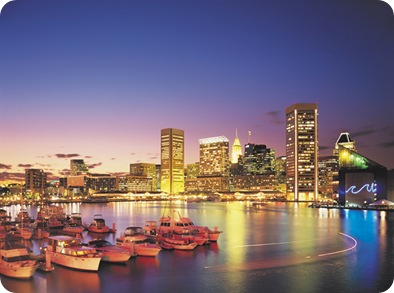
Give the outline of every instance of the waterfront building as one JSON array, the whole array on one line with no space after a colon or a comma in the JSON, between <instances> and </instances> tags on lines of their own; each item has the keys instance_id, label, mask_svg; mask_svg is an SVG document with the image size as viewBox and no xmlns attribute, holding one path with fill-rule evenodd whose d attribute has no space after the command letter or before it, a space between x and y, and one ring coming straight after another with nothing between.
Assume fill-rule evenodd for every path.
<instances>
[{"instance_id":1,"label":"waterfront building","mask_svg":"<svg viewBox=\"0 0 394 293\"><path fill-rule=\"evenodd\" d=\"M123 176L119 176L118 179L118 190L124 192L130 192L136 194L136 193L147 192L151 192L155 190L152 190L152 184L153 178L145 175L125 175Z\"/></svg>"},{"instance_id":2,"label":"waterfront building","mask_svg":"<svg viewBox=\"0 0 394 293\"><path fill-rule=\"evenodd\" d=\"M25 192L27 193L36 194L36 193L40 194L44 194L44 191L46 186L47 178L47 174L41 169L26 169L25 172Z\"/></svg>"},{"instance_id":3,"label":"waterfront building","mask_svg":"<svg viewBox=\"0 0 394 293\"><path fill-rule=\"evenodd\" d=\"M272 174L249 175L232 176L232 185L233 191L238 192L253 191L270 190L274 190L277 185L277 180L275 174L271 173Z\"/></svg>"},{"instance_id":4,"label":"waterfront building","mask_svg":"<svg viewBox=\"0 0 394 293\"><path fill-rule=\"evenodd\" d=\"M173 128L161 129L161 191L171 194L178 194L184 192L184 131Z\"/></svg>"},{"instance_id":5,"label":"waterfront building","mask_svg":"<svg viewBox=\"0 0 394 293\"><path fill-rule=\"evenodd\" d=\"M339 183L338 179L339 174L338 173L339 168L338 165L338 156L325 156L319 158L319 182L318 187L320 198L322 199L326 198L331 199L337 199L338 195L338 183Z\"/></svg>"},{"instance_id":6,"label":"waterfront building","mask_svg":"<svg viewBox=\"0 0 394 293\"><path fill-rule=\"evenodd\" d=\"M114 176L107 174L92 174L86 177L86 183L88 190L89 188L89 193L100 192L105 192L116 191L117 189L117 180L116 176Z\"/></svg>"},{"instance_id":7,"label":"waterfront building","mask_svg":"<svg viewBox=\"0 0 394 293\"><path fill-rule=\"evenodd\" d=\"M229 141L225 136L217 136L219 137L214 137L199 139L200 149L199 175L195 178L187 178L185 181L185 191L189 193L200 192L207 193L229 191L230 189L230 176Z\"/></svg>"},{"instance_id":8,"label":"waterfront building","mask_svg":"<svg viewBox=\"0 0 394 293\"><path fill-rule=\"evenodd\" d=\"M199 177L199 164L198 162L196 163L187 164L186 169L186 178L188 179L193 178L197 178L198 175Z\"/></svg>"},{"instance_id":9,"label":"waterfront building","mask_svg":"<svg viewBox=\"0 0 394 293\"><path fill-rule=\"evenodd\" d=\"M234 142L232 146L232 156L231 163L234 164L238 163L239 157L242 157L242 146L237 134L237 128L236 130L236 136L234 140Z\"/></svg>"},{"instance_id":10,"label":"waterfront building","mask_svg":"<svg viewBox=\"0 0 394 293\"><path fill-rule=\"evenodd\" d=\"M230 172L229 147L229 141L226 137L222 136L217 136L219 137L214 137L199 139L200 149L200 176L221 176L228 177Z\"/></svg>"},{"instance_id":11,"label":"waterfront building","mask_svg":"<svg viewBox=\"0 0 394 293\"><path fill-rule=\"evenodd\" d=\"M74 159L70 161L70 176L75 176L84 174L88 174L89 170L88 171L88 167L85 163L83 159Z\"/></svg>"},{"instance_id":12,"label":"waterfront building","mask_svg":"<svg viewBox=\"0 0 394 293\"><path fill-rule=\"evenodd\" d=\"M351 138L349 133L347 132L343 132L342 134L341 132L335 144L335 146L333 150L333 155L338 157L339 151L339 147L343 147L352 150L353 152L357 152L355 145L355 141Z\"/></svg>"},{"instance_id":13,"label":"waterfront building","mask_svg":"<svg viewBox=\"0 0 394 293\"><path fill-rule=\"evenodd\" d=\"M339 146L338 150L339 166L339 185L338 189L339 193L338 200L341 205L349 206L362 207L383 199L387 199L387 181L388 173L386 167L379 164L352 150L345 147Z\"/></svg>"},{"instance_id":14,"label":"waterfront building","mask_svg":"<svg viewBox=\"0 0 394 293\"><path fill-rule=\"evenodd\" d=\"M249 143L245 145L245 151L243 161L243 175L255 175L270 174L274 172L274 165L275 153L273 149L267 147L263 144L257 144Z\"/></svg>"},{"instance_id":15,"label":"waterfront building","mask_svg":"<svg viewBox=\"0 0 394 293\"><path fill-rule=\"evenodd\" d=\"M286 191L287 199L293 201L316 201L318 193L318 109L317 104L311 103L301 103L288 106L285 111L286 115Z\"/></svg>"},{"instance_id":16,"label":"waterfront building","mask_svg":"<svg viewBox=\"0 0 394 293\"><path fill-rule=\"evenodd\" d=\"M160 164L156 164L155 169L156 167L156 189L154 190L158 191L161 190L161 166Z\"/></svg>"},{"instance_id":17,"label":"waterfront building","mask_svg":"<svg viewBox=\"0 0 394 293\"><path fill-rule=\"evenodd\" d=\"M275 175L277 179L277 182L279 185L286 184L286 157L284 156L280 156L274 159L274 169Z\"/></svg>"},{"instance_id":18,"label":"waterfront building","mask_svg":"<svg viewBox=\"0 0 394 293\"><path fill-rule=\"evenodd\" d=\"M130 164L130 175L139 176L145 176L151 178L151 185L152 185L149 191L157 191L157 179L156 168L156 164L148 163L134 163Z\"/></svg>"},{"instance_id":19,"label":"waterfront building","mask_svg":"<svg viewBox=\"0 0 394 293\"><path fill-rule=\"evenodd\" d=\"M226 192L230 191L230 187L229 176L199 176L196 178L185 179L185 191L188 193L201 193L210 194L216 192Z\"/></svg>"}]
</instances>

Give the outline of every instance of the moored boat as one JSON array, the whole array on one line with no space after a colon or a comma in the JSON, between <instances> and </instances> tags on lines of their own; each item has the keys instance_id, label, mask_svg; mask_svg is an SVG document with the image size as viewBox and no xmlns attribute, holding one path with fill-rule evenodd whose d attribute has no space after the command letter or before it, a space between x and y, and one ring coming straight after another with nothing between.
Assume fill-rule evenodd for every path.
<instances>
[{"instance_id":1,"label":"moored boat","mask_svg":"<svg viewBox=\"0 0 394 293\"><path fill-rule=\"evenodd\" d=\"M113 244L108 241L100 239L101 240L94 240L87 242L87 246L95 248L97 251L102 253L102 261L119 263L128 261L132 256L133 254L129 251L126 249L124 249Z\"/></svg>"},{"instance_id":2,"label":"moored boat","mask_svg":"<svg viewBox=\"0 0 394 293\"><path fill-rule=\"evenodd\" d=\"M99 253L96 249L91 247L83 246L80 239L70 236L60 235L58 236L50 236L48 239L47 253L49 253L52 262L56 264L75 269L90 271L98 271L99 265L102 257L102 253Z\"/></svg>"},{"instance_id":3,"label":"moored boat","mask_svg":"<svg viewBox=\"0 0 394 293\"><path fill-rule=\"evenodd\" d=\"M180 213L174 210L171 216L161 217L159 223L159 234L173 233L181 235L186 234L191 234L206 237L212 242L217 242L219 237L222 232L216 226L212 229L208 227L204 226L198 226L194 224L190 218L181 216Z\"/></svg>"},{"instance_id":4,"label":"moored boat","mask_svg":"<svg viewBox=\"0 0 394 293\"><path fill-rule=\"evenodd\" d=\"M198 244L195 242L191 242L190 240L186 239L179 238L167 235L162 235L158 238L166 245L172 246L174 248L172 249L181 250L194 250L197 246Z\"/></svg>"},{"instance_id":5,"label":"moored boat","mask_svg":"<svg viewBox=\"0 0 394 293\"><path fill-rule=\"evenodd\" d=\"M0 242L0 274L9 277L22 279L26 279L31 278L38 267L37 261L30 259L28 250L25 246L21 245L19 237L9 237L9 236Z\"/></svg>"},{"instance_id":6,"label":"moored boat","mask_svg":"<svg viewBox=\"0 0 394 293\"><path fill-rule=\"evenodd\" d=\"M161 251L161 247L157 244L149 242L148 237L144 234L144 230L140 227L135 226L135 227L131 226L126 228L124 233L120 237L116 239L116 245L122 248L126 249L135 254L141 256L155 256Z\"/></svg>"},{"instance_id":7,"label":"moored boat","mask_svg":"<svg viewBox=\"0 0 394 293\"><path fill-rule=\"evenodd\" d=\"M101 214L95 214L93 220L93 221L89 226L88 224L87 229L89 232L100 233L108 233L113 232L106 224L104 219Z\"/></svg>"}]
</instances>

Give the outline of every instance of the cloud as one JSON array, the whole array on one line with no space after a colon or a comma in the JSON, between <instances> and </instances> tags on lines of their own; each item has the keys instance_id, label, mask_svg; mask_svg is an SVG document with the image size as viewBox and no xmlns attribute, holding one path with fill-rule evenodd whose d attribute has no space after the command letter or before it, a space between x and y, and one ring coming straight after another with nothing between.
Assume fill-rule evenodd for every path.
<instances>
[{"instance_id":1,"label":"cloud","mask_svg":"<svg viewBox=\"0 0 394 293\"><path fill-rule=\"evenodd\" d=\"M132 156L136 155L136 153L130 153L131 157Z\"/></svg>"},{"instance_id":2,"label":"cloud","mask_svg":"<svg viewBox=\"0 0 394 293\"><path fill-rule=\"evenodd\" d=\"M379 144L379 146L386 148L394 147L394 139L393 141L385 142Z\"/></svg>"},{"instance_id":3,"label":"cloud","mask_svg":"<svg viewBox=\"0 0 394 293\"><path fill-rule=\"evenodd\" d=\"M324 151L330 149L330 147L328 146L323 146L319 145L319 150Z\"/></svg>"},{"instance_id":4,"label":"cloud","mask_svg":"<svg viewBox=\"0 0 394 293\"><path fill-rule=\"evenodd\" d=\"M8 170L12 168L12 165L8 165L2 164L0 162L0 169L4 169Z\"/></svg>"},{"instance_id":5,"label":"cloud","mask_svg":"<svg viewBox=\"0 0 394 293\"><path fill-rule=\"evenodd\" d=\"M59 175L64 176L69 176L70 174L70 170L68 169L64 169L60 171L59 170Z\"/></svg>"},{"instance_id":6,"label":"cloud","mask_svg":"<svg viewBox=\"0 0 394 293\"><path fill-rule=\"evenodd\" d=\"M30 164L18 164L18 167L25 168L30 168L34 165Z\"/></svg>"},{"instance_id":7,"label":"cloud","mask_svg":"<svg viewBox=\"0 0 394 293\"><path fill-rule=\"evenodd\" d=\"M112 158L109 160L116 160L116 158Z\"/></svg>"},{"instance_id":8,"label":"cloud","mask_svg":"<svg viewBox=\"0 0 394 293\"><path fill-rule=\"evenodd\" d=\"M80 157L80 155L78 154L56 154L54 155L58 158L67 158Z\"/></svg>"},{"instance_id":9,"label":"cloud","mask_svg":"<svg viewBox=\"0 0 394 293\"><path fill-rule=\"evenodd\" d=\"M100 163L92 164L88 165L89 170L90 169L94 169L94 168L102 165L101 161Z\"/></svg>"},{"instance_id":10,"label":"cloud","mask_svg":"<svg viewBox=\"0 0 394 293\"><path fill-rule=\"evenodd\" d=\"M92 158L92 156L86 156L83 158Z\"/></svg>"},{"instance_id":11,"label":"cloud","mask_svg":"<svg viewBox=\"0 0 394 293\"><path fill-rule=\"evenodd\" d=\"M159 159L158 158L157 156L153 156L153 157L148 158L151 160Z\"/></svg>"},{"instance_id":12,"label":"cloud","mask_svg":"<svg viewBox=\"0 0 394 293\"><path fill-rule=\"evenodd\" d=\"M0 181L10 180L17 181L24 181L25 179L25 173L13 173L3 172L1 173L0 174Z\"/></svg>"},{"instance_id":13,"label":"cloud","mask_svg":"<svg viewBox=\"0 0 394 293\"><path fill-rule=\"evenodd\" d=\"M369 130L360 131L352 133L351 132L351 136L354 138L365 136L371 134L375 132L375 130L371 129Z\"/></svg>"},{"instance_id":14,"label":"cloud","mask_svg":"<svg viewBox=\"0 0 394 293\"><path fill-rule=\"evenodd\" d=\"M265 113L270 119L271 123L276 124L284 124L283 115L282 116L282 111L270 111Z\"/></svg>"}]
</instances>

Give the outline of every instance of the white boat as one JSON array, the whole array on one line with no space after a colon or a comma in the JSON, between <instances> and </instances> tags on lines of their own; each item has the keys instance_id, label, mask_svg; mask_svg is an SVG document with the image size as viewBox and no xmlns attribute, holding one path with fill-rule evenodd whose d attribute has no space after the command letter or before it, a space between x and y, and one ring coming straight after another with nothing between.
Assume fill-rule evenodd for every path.
<instances>
[{"instance_id":1,"label":"white boat","mask_svg":"<svg viewBox=\"0 0 394 293\"><path fill-rule=\"evenodd\" d=\"M83 246L80 239L70 236L60 235L58 236L50 236L48 239L47 253L49 253L52 262L56 264L75 269L90 271L98 271L99 265L102 257L102 253L99 253L96 249L91 247Z\"/></svg>"},{"instance_id":2,"label":"white boat","mask_svg":"<svg viewBox=\"0 0 394 293\"><path fill-rule=\"evenodd\" d=\"M157 255L161 250L161 247L157 244L149 243L146 236L140 235L142 236L126 236L122 239L118 238L117 240L116 238L116 246L125 249L138 256L148 256L153 257Z\"/></svg>"},{"instance_id":3,"label":"white boat","mask_svg":"<svg viewBox=\"0 0 394 293\"><path fill-rule=\"evenodd\" d=\"M109 233L113 231L106 225L106 224L104 219L101 214L98 214L94 215L93 221L88 227L87 225L87 230L91 232L98 233Z\"/></svg>"},{"instance_id":4,"label":"white boat","mask_svg":"<svg viewBox=\"0 0 394 293\"><path fill-rule=\"evenodd\" d=\"M102 261L119 263L128 261L133 255L129 250L114 245L108 241L104 240L91 240L93 241L89 241L87 245L96 249L97 251L102 253Z\"/></svg>"},{"instance_id":5,"label":"white boat","mask_svg":"<svg viewBox=\"0 0 394 293\"><path fill-rule=\"evenodd\" d=\"M172 216L162 217L160 218L159 229L160 234L171 233L175 233L180 235L185 234L192 234L206 237L212 242L217 242L220 235L223 231L219 231L217 227L214 227L214 229L209 228L205 226L198 226L193 223L190 218L181 216L180 213L174 210Z\"/></svg>"},{"instance_id":6,"label":"white boat","mask_svg":"<svg viewBox=\"0 0 394 293\"><path fill-rule=\"evenodd\" d=\"M116 239L116 246L126 249L135 254L139 256L156 256L161 250L160 245L149 242L148 237L144 235L144 230L140 227L127 227L124 233L120 237Z\"/></svg>"},{"instance_id":7,"label":"white boat","mask_svg":"<svg viewBox=\"0 0 394 293\"><path fill-rule=\"evenodd\" d=\"M38 267L37 261L30 259L28 251L26 247L20 244L20 238L12 238L6 237L0 244L0 274L9 277L23 279L28 279L32 277Z\"/></svg>"}]
</instances>

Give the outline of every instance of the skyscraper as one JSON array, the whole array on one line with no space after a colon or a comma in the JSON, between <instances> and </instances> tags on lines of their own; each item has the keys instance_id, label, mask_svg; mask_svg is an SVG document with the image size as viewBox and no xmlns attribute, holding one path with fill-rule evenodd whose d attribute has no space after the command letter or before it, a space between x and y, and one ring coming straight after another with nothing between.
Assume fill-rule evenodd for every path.
<instances>
[{"instance_id":1,"label":"skyscraper","mask_svg":"<svg viewBox=\"0 0 394 293\"><path fill-rule=\"evenodd\" d=\"M184 192L184 131L172 128L161 129L161 191L171 194L176 194Z\"/></svg>"},{"instance_id":2,"label":"skyscraper","mask_svg":"<svg viewBox=\"0 0 394 293\"><path fill-rule=\"evenodd\" d=\"M222 136L200 139L199 138L200 150L200 176L229 176L230 171L229 150L229 141L226 137Z\"/></svg>"},{"instance_id":3,"label":"skyscraper","mask_svg":"<svg viewBox=\"0 0 394 293\"><path fill-rule=\"evenodd\" d=\"M236 136L234 140L234 142L232 148L232 156L231 163L235 164L238 163L239 156L242 156L242 146L239 139L237 133L237 129L236 132Z\"/></svg>"},{"instance_id":4,"label":"skyscraper","mask_svg":"<svg viewBox=\"0 0 394 293\"><path fill-rule=\"evenodd\" d=\"M318 113L317 104L311 103L302 103L292 105L286 108L286 172L287 194L287 200L302 201L313 201L317 200L318 188Z\"/></svg>"}]
</instances>

